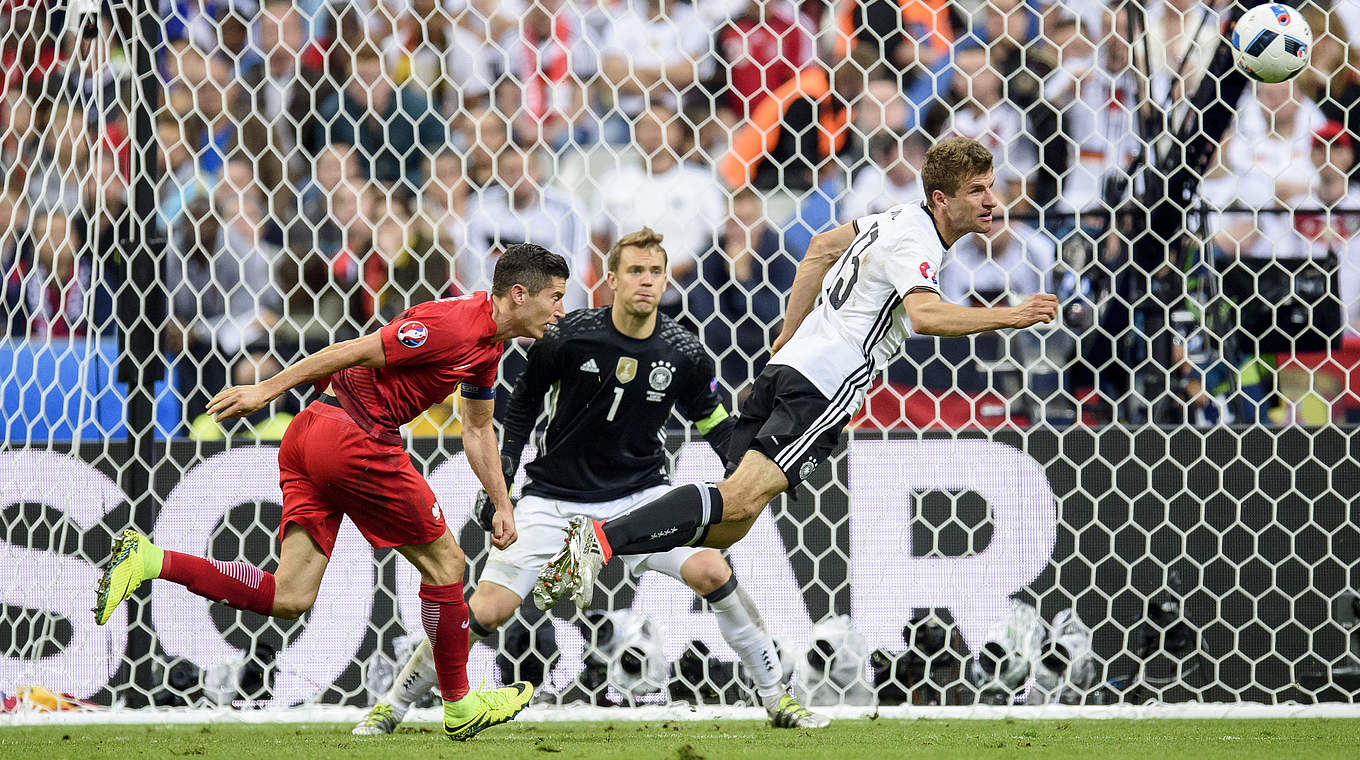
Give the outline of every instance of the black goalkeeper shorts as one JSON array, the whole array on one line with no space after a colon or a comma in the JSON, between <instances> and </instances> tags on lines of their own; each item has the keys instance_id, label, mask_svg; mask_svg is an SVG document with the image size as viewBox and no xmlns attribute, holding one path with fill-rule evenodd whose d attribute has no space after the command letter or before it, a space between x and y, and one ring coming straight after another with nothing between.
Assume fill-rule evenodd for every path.
<instances>
[{"instance_id":1,"label":"black goalkeeper shorts","mask_svg":"<svg viewBox=\"0 0 1360 760\"><path fill-rule=\"evenodd\" d=\"M802 374L787 365L768 364L755 381L751 393L740 405L729 449L729 476L748 450L759 451L774 462L785 474L790 489L808 477L833 451L839 442L841 433L852 417L837 408Z\"/></svg>"}]
</instances>

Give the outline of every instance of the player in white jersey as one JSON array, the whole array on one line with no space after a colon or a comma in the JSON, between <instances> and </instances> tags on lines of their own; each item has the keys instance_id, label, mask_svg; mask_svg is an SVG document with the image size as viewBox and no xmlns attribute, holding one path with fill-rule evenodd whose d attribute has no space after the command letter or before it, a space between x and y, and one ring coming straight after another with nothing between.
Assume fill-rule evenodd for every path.
<instances>
[{"instance_id":1,"label":"player in white jersey","mask_svg":"<svg viewBox=\"0 0 1360 760\"><path fill-rule=\"evenodd\" d=\"M992 156L981 144L965 137L942 140L928 151L921 174L926 204L901 205L815 236L798 270L771 359L740 408L727 461L740 463L718 484L680 487L622 517L604 521L576 517L570 524L566 546L540 571L535 603L550 604L570 593L580 606L588 603L598 569L616 554L652 553L690 544L724 549L745 535L767 502L809 476L839 442L840 434L864 400L865 389L911 334L958 336L1050 322L1057 316L1057 298L1050 294L1034 294L1015 307L974 308L945 303L940 296L937 274L950 247L966 234L989 232L997 199L993 192Z\"/></svg>"}]
</instances>

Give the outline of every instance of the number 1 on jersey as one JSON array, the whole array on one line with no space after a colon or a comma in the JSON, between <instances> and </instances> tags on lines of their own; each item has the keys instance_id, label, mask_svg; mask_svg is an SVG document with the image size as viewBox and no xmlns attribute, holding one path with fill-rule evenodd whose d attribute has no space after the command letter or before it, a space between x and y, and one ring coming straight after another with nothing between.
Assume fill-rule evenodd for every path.
<instances>
[{"instance_id":1,"label":"number 1 on jersey","mask_svg":"<svg viewBox=\"0 0 1360 760\"><path fill-rule=\"evenodd\" d=\"M612 421L614 420L624 394L624 387L614 387L614 398L610 408L606 417L606 421Z\"/></svg>"}]
</instances>

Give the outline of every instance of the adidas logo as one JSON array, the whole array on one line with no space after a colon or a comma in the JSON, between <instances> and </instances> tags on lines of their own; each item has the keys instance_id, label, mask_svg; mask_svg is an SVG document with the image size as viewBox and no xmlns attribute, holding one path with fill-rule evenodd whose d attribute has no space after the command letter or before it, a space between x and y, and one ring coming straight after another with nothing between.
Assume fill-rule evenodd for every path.
<instances>
[{"instance_id":1,"label":"adidas logo","mask_svg":"<svg viewBox=\"0 0 1360 760\"><path fill-rule=\"evenodd\" d=\"M580 366L579 370L585 372L598 373L600 371L594 358L590 358Z\"/></svg>"}]
</instances>

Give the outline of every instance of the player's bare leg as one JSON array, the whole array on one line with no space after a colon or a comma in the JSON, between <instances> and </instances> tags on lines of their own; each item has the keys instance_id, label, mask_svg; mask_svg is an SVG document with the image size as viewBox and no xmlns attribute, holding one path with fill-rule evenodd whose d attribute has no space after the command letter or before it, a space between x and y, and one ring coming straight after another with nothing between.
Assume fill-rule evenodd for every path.
<instances>
[{"instance_id":1,"label":"player's bare leg","mask_svg":"<svg viewBox=\"0 0 1360 760\"><path fill-rule=\"evenodd\" d=\"M772 726L791 728L821 728L830 724L829 719L806 709L789 694L775 644L753 601L739 584L728 563L717 550L708 549L691 555L680 567L681 579L712 608L724 639L737 654L755 686L757 695L765 708Z\"/></svg>"},{"instance_id":2,"label":"player's bare leg","mask_svg":"<svg viewBox=\"0 0 1360 760\"><path fill-rule=\"evenodd\" d=\"M788 488L788 480L776 464L761 452L752 450L747 452L735 471L716 486L722 496L721 521L710 526L702 545L724 550L747 534L758 516L771 501Z\"/></svg>"},{"instance_id":3,"label":"player's bare leg","mask_svg":"<svg viewBox=\"0 0 1360 760\"><path fill-rule=\"evenodd\" d=\"M363 720L353 728L352 733L359 735L391 734L402 721L412 705L428 693L438 682L433 650L427 637L413 651L384 697L372 707ZM469 649L480 640L489 636L515 613L523 601L514 591L493 582L481 581L467 603L470 612L468 629Z\"/></svg>"},{"instance_id":4,"label":"player's bare leg","mask_svg":"<svg viewBox=\"0 0 1360 760\"><path fill-rule=\"evenodd\" d=\"M488 727L509 721L527 706L533 695L532 686L525 681L487 692L469 692L466 674L466 664L469 647L469 608L463 597L462 583L466 567L465 556L449 532L429 544L401 546L397 548L421 573L422 622L430 644L444 707L445 734L456 740L468 739Z\"/></svg>"},{"instance_id":5,"label":"player's bare leg","mask_svg":"<svg viewBox=\"0 0 1360 760\"><path fill-rule=\"evenodd\" d=\"M280 550L280 560L275 575L275 591L272 616L288 619L296 619L310 609L315 602L329 559L309 533L296 523L291 523L286 527Z\"/></svg>"},{"instance_id":6,"label":"player's bare leg","mask_svg":"<svg viewBox=\"0 0 1360 760\"><path fill-rule=\"evenodd\" d=\"M765 505L788 487L788 479L775 463L759 451L748 451L732 475L716 485L690 485L676 488L632 512L609 521L594 521L578 516L570 520L564 546L541 570L532 594L538 609L547 609L569 594L580 610L588 607L593 595L593 585L601 567L616 554L643 554L664 552L680 546L697 545L726 549L746 534Z\"/></svg>"},{"instance_id":7,"label":"player's bare leg","mask_svg":"<svg viewBox=\"0 0 1360 760\"><path fill-rule=\"evenodd\" d=\"M295 522L286 527L280 551L280 563L274 574L243 562L224 562L157 548L145 535L129 529L115 541L111 557L97 588L97 600L94 610L97 624L104 625L121 602L127 598L146 580L160 578L181 584L193 593L235 608L286 619L295 619L310 609L315 599L329 559L310 535Z\"/></svg>"}]
</instances>

